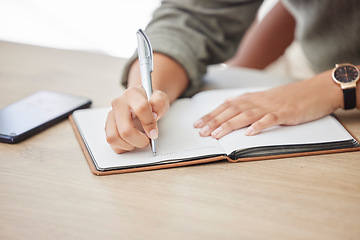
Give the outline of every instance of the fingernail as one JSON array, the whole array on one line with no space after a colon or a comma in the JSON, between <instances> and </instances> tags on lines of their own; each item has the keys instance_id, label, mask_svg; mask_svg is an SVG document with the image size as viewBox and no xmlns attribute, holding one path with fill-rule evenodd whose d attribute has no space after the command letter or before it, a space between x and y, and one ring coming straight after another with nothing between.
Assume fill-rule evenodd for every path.
<instances>
[{"instance_id":1,"label":"fingernail","mask_svg":"<svg viewBox=\"0 0 360 240\"><path fill-rule=\"evenodd\" d=\"M211 135L212 137L217 138L217 137L221 132L223 130L221 126L219 127L212 132Z\"/></svg>"},{"instance_id":2,"label":"fingernail","mask_svg":"<svg viewBox=\"0 0 360 240\"><path fill-rule=\"evenodd\" d=\"M154 119L157 119L157 114L154 112L152 112Z\"/></svg>"},{"instance_id":3,"label":"fingernail","mask_svg":"<svg viewBox=\"0 0 360 240\"><path fill-rule=\"evenodd\" d=\"M196 127L200 127L204 122L202 119L199 119L193 123L193 126Z\"/></svg>"},{"instance_id":4,"label":"fingernail","mask_svg":"<svg viewBox=\"0 0 360 240\"><path fill-rule=\"evenodd\" d=\"M254 130L253 126L251 126L247 128L245 132L245 135L249 136L253 135L255 128Z\"/></svg>"},{"instance_id":5,"label":"fingernail","mask_svg":"<svg viewBox=\"0 0 360 240\"><path fill-rule=\"evenodd\" d=\"M201 129L199 133L202 135L206 135L205 136L210 134L210 127L207 125L202 128Z\"/></svg>"},{"instance_id":6,"label":"fingernail","mask_svg":"<svg viewBox=\"0 0 360 240\"><path fill-rule=\"evenodd\" d=\"M156 129L152 129L149 133L149 137L152 139L157 139L158 137L158 131Z\"/></svg>"}]
</instances>

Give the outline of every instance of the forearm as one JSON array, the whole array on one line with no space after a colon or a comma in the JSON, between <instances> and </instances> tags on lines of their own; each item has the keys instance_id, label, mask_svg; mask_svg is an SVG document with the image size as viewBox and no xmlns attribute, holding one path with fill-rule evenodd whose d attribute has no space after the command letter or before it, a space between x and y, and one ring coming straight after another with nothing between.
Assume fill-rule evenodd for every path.
<instances>
[{"instance_id":1,"label":"forearm","mask_svg":"<svg viewBox=\"0 0 360 240\"><path fill-rule=\"evenodd\" d=\"M291 14L287 11L280 0L267 15L260 21L255 21L246 33L239 47L235 56L227 62L230 65L245 67L249 68L262 69L274 61L284 53L286 48L290 45L294 38L295 21Z\"/></svg>"},{"instance_id":2,"label":"forearm","mask_svg":"<svg viewBox=\"0 0 360 240\"><path fill-rule=\"evenodd\" d=\"M356 91L356 98L357 100L356 107L359 111L360 109L360 79L357 84ZM357 68L360 69L360 65L357 65Z\"/></svg>"},{"instance_id":3,"label":"forearm","mask_svg":"<svg viewBox=\"0 0 360 240\"><path fill-rule=\"evenodd\" d=\"M178 98L185 90L187 86L189 81L185 71L176 61L170 58L165 55L158 53L154 53L154 70L152 74L153 90L159 90L167 94L171 102ZM130 68L128 78L128 87L136 86L141 85L141 80L139 62L137 59Z\"/></svg>"}]
</instances>

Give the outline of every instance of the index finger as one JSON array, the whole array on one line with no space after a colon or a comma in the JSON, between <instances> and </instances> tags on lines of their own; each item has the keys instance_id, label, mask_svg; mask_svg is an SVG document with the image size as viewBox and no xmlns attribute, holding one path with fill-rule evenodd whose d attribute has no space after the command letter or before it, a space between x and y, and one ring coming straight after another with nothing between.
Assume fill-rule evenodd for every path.
<instances>
[{"instance_id":1,"label":"index finger","mask_svg":"<svg viewBox=\"0 0 360 240\"><path fill-rule=\"evenodd\" d=\"M138 117L143 128L148 137L152 139L156 139L158 136L158 131L156 119L156 114L153 113L152 108L149 101L147 99L145 91L143 90L141 94L142 95L137 95L131 94L133 95L129 96L129 101L130 107L134 114Z\"/></svg>"}]
</instances>

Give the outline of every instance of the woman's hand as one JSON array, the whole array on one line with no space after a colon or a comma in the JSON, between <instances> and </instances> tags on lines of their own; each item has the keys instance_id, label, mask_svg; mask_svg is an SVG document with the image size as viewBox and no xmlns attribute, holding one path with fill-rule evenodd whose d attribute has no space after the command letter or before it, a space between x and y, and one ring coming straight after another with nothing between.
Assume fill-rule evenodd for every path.
<instances>
[{"instance_id":1,"label":"woman's hand","mask_svg":"<svg viewBox=\"0 0 360 240\"><path fill-rule=\"evenodd\" d=\"M327 71L310 79L261 92L247 94L226 100L224 103L208 114L204 116L194 123L194 127L201 128L199 134L202 136L211 136L218 139L224 136L234 130L249 126L244 134L249 135L253 135L258 133L267 128L277 125L295 125L320 118L333 112L338 108L343 106L342 89L331 80L331 71Z\"/></svg>"},{"instance_id":2,"label":"woman's hand","mask_svg":"<svg viewBox=\"0 0 360 240\"><path fill-rule=\"evenodd\" d=\"M112 109L108 115L105 127L106 139L116 153L121 153L132 150L136 148L145 148L149 143L149 138L154 139L158 138L158 132L157 121L168 111L170 103L168 96L163 92L158 90L154 91L149 101L147 99L146 93L142 86L128 88L122 96L112 101Z\"/></svg>"},{"instance_id":3,"label":"woman's hand","mask_svg":"<svg viewBox=\"0 0 360 240\"><path fill-rule=\"evenodd\" d=\"M144 148L150 143L149 138L156 139L159 134L157 125L157 121L168 111L171 102L175 100L187 88L188 80L185 70L174 60L160 53L154 52L154 70L152 73L153 93L148 101L146 93L144 89L141 85L141 79L139 61L136 61L131 65L128 76L128 87L123 95L112 101L112 109L108 115L105 128L107 142L111 145L112 149L117 153L121 153L130 151L136 148Z\"/></svg>"}]
</instances>

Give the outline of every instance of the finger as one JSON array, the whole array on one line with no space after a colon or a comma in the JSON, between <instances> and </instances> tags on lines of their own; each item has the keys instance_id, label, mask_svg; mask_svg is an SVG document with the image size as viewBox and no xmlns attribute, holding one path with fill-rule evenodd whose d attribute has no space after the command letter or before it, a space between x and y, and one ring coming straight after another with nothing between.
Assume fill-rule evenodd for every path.
<instances>
[{"instance_id":1,"label":"finger","mask_svg":"<svg viewBox=\"0 0 360 240\"><path fill-rule=\"evenodd\" d=\"M254 107L253 101L249 101L248 99L250 94L246 94L230 98L225 100L225 102L218 107L207 115L205 115L193 123L194 128L201 128L208 124L207 123L220 114L229 108L236 107L238 112L242 112L252 108Z\"/></svg>"},{"instance_id":2,"label":"finger","mask_svg":"<svg viewBox=\"0 0 360 240\"><path fill-rule=\"evenodd\" d=\"M118 134L122 140L135 147L142 148L146 147L149 143L149 140L147 136L134 126L134 121L131 115L131 111L125 99L117 99L112 102L112 109L115 121Z\"/></svg>"},{"instance_id":3,"label":"finger","mask_svg":"<svg viewBox=\"0 0 360 240\"><path fill-rule=\"evenodd\" d=\"M202 128L212 119L216 116L223 112L224 110L230 106L228 102L225 102L219 106L211 112L205 115L193 123L193 126L196 128Z\"/></svg>"},{"instance_id":4,"label":"finger","mask_svg":"<svg viewBox=\"0 0 360 240\"><path fill-rule=\"evenodd\" d=\"M248 128L245 132L245 135L250 136L257 134L270 127L280 125L286 121L286 116L287 116L285 112L277 112L273 113L269 113L257 121L255 122L250 126Z\"/></svg>"},{"instance_id":5,"label":"finger","mask_svg":"<svg viewBox=\"0 0 360 240\"><path fill-rule=\"evenodd\" d=\"M129 144L120 138L120 136L118 132L115 120L112 111L109 111L105 126L105 130L106 140L110 145L115 152L118 153L122 153L124 152L133 150L135 147Z\"/></svg>"},{"instance_id":6,"label":"finger","mask_svg":"<svg viewBox=\"0 0 360 240\"><path fill-rule=\"evenodd\" d=\"M242 128L251 124L259 120L263 115L262 110L260 109L250 109L252 110L247 110L239 114L220 125L220 126L213 131L211 132L211 136L217 139L221 138L222 137L235 130Z\"/></svg>"},{"instance_id":7,"label":"finger","mask_svg":"<svg viewBox=\"0 0 360 240\"><path fill-rule=\"evenodd\" d=\"M208 122L206 124L204 127L203 126L199 132L199 134L202 136L208 136L217 128L224 123L228 121L232 118L236 116L241 113L241 108L240 108L237 106L230 106L227 108L222 112L218 115L213 118Z\"/></svg>"},{"instance_id":8,"label":"finger","mask_svg":"<svg viewBox=\"0 0 360 240\"><path fill-rule=\"evenodd\" d=\"M148 137L152 139L156 139L158 136L158 130L156 120L155 120L157 115L153 113L152 108L148 100L147 99L145 91L142 88L139 93L140 94L135 94L127 95L128 100L130 105L130 107L133 112L138 118L139 119L144 130Z\"/></svg>"}]
</instances>

